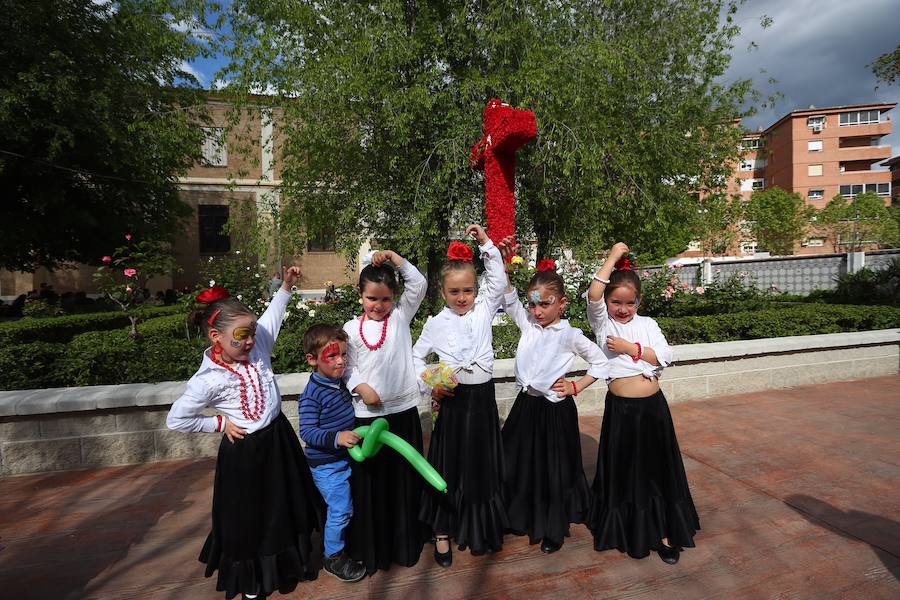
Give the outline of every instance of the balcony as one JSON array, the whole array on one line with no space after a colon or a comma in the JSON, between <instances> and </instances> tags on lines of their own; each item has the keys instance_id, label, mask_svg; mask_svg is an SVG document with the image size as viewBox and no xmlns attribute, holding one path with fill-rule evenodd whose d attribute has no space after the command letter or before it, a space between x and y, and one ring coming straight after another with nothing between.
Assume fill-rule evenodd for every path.
<instances>
[{"instance_id":1,"label":"balcony","mask_svg":"<svg viewBox=\"0 0 900 600\"><path fill-rule=\"evenodd\" d=\"M887 120L876 123L857 125L839 125L835 127L839 132L839 136L880 136L892 134L892 120Z\"/></svg>"},{"instance_id":2,"label":"balcony","mask_svg":"<svg viewBox=\"0 0 900 600\"><path fill-rule=\"evenodd\" d=\"M837 159L841 162L864 161L871 163L883 161L891 157L891 145L876 146L866 145L867 146L844 147L839 148L837 154ZM859 127L869 127L867 124Z\"/></svg>"}]
</instances>

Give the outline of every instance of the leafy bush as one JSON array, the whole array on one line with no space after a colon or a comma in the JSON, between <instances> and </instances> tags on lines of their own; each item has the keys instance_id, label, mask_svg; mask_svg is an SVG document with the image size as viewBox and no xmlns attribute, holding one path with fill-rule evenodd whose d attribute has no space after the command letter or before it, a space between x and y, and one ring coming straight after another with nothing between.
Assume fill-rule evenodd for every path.
<instances>
[{"instance_id":1,"label":"leafy bush","mask_svg":"<svg viewBox=\"0 0 900 600\"><path fill-rule=\"evenodd\" d=\"M94 331L103 331L123 327L129 323L127 316L121 311L114 312L92 313L33 319L23 319L15 321L0 323L0 345L20 344L39 341L52 342L68 342L78 334ZM178 306L146 307L139 314L144 320L163 315L172 315L180 310Z\"/></svg>"},{"instance_id":2,"label":"leafy bush","mask_svg":"<svg viewBox=\"0 0 900 600\"><path fill-rule=\"evenodd\" d=\"M757 288L754 281L742 273L734 273L727 277L723 277L718 272L711 283L693 287L681 280L682 269L665 267L652 273L645 271L641 273L642 283L641 314L656 317L670 317L690 315L714 315L729 312L736 312L761 309L771 306L774 296L767 291Z\"/></svg>"},{"instance_id":3,"label":"leafy bush","mask_svg":"<svg viewBox=\"0 0 900 600\"><path fill-rule=\"evenodd\" d=\"M837 286L833 293L833 297L836 302L851 304L873 304L900 305L900 258L896 258L884 269L873 270L866 267L855 273L849 273L836 278Z\"/></svg>"},{"instance_id":4,"label":"leafy bush","mask_svg":"<svg viewBox=\"0 0 900 600\"><path fill-rule=\"evenodd\" d=\"M58 361L66 352L66 344L37 341L28 343L7 345L0 345L0 389L9 390L44 388L72 385L60 371L55 367Z\"/></svg>"},{"instance_id":5,"label":"leafy bush","mask_svg":"<svg viewBox=\"0 0 900 600\"><path fill-rule=\"evenodd\" d=\"M22 309L22 316L25 318L46 318L59 316L64 314L63 310L59 305L51 303L45 300L37 299L27 301Z\"/></svg>"},{"instance_id":6,"label":"leafy bush","mask_svg":"<svg viewBox=\"0 0 900 600\"><path fill-rule=\"evenodd\" d=\"M658 322L670 344L681 344L738 340L884 329L900 327L900 308L883 306L873 307L816 304L757 311L750 311L699 317L659 317Z\"/></svg>"}]
</instances>

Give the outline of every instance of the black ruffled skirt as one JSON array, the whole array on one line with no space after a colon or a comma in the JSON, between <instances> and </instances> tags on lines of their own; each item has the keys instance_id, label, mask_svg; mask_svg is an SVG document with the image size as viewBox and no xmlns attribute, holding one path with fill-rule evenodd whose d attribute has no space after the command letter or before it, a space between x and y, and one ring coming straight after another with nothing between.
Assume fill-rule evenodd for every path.
<instances>
[{"instance_id":1,"label":"black ruffled skirt","mask_svg":"<svg viewBox=\"0 0 900 600\"><path fill-rule=\"evenodd\" d=\"M208 578L218 569L217 590L224 591L228 599L243 593L290 593L301 580L316 579L317 569L312 566L310 532L322 529L324 504L314 482L297 436L286 417L280 413L271 424L232 443L223 436L219 449L215 477L212 516L212 528L198 559L207 565L205 574Z\"/></svg>"},{"instance_id":2,"label":"black ruffled skirt","mask_svg":"<svg viewBox=\"0 0 900 600\"><path fill-rule=\"evenodd\" d=\"M426 486L419 515L421 520L428 524L433 532L449 534L462 548L468 547L474 554L501 550L504 532L509 526L502 494L504 467L503 447L493 381L476 385L460 384L454 391L454 396L443 400L430 442L428 460L448 483L447 493L438 492L432 486Z\"/></svg>"},{"instance_id":3,"label":"black ruffled skirt","mask_svg":"<svg viewBox=\"0 0 900 600\"><path fill-rule=\"evenodd\" d=\"M351 487L354 509L347 535L347 550L351 557L363 563L370 574L378 570L388 570L392 564L409 567L415 565L419 559L427 534L426 526L418 519L425 480L403 457L390 447L383 447L378 454L361 462L352 461ZM421 453L423 448L423 436L417 408L413 407L400 413L385 415L390 431L402 438ZM370 424L376 419L356 417L356 427Z\"/></svg>"},{"instance_id":4,"label":"black ruffled skirt","mask_svg":"<svg viewBox=\"0 0 900 600\"><path fill-rule=\"evenodd\" d=\"M635 558L642 558L660 547L662 538L668 538L669 545L694 548L693 536L700 528L698 516L692 500L669 408L662 391L651 396L643 398L626 398L607 393L600 437L596 475L592 488L594 499L588 524L594 536L594 548L599 551L615 548Z\"/></svg>"},{"instance_id":5,"label":"black ruffled skirt","mask_svg":"<svg viewBox=\"0 0 900 600\"><path fill-rule=\"evenodd\" d=\"M502 430L506 471L504 491L511 532L528 535L532 544L545 538L556 545L562 544L569 531L569 523L582 523L589 514L590 492L583 468L577 410L572 396L556 403L521 392L516 399Z\"/></svg>"}]
</instances>

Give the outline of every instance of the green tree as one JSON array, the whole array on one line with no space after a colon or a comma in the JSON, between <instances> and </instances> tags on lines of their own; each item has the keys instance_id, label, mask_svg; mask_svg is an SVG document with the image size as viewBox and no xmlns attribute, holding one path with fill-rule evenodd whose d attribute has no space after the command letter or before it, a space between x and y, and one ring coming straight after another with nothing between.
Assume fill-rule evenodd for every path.
<instances>
[{"instance_id":1,"label":"green tree","mask_svg":"<svg viewBox=\"0 0 900 600\"><path fill-rule=\"evenodd\" d=\"M308 236L332 232L340 248L352 255L364 238L373 237L435 273L449 238L471 221L483 221L484 177L468 168L469 149L482 137L482 109L493 96L537 113L540 137L520 151L518 170L518 219L520 238L536 237L540 258L561 244L590 254L618 239L625 239L648 261L681 251L689 240L698 205L691 192L721 187L737 158L740 130L732 125L753 95L750 81L720 84L738 28L732 21L736 3L720 0L687 0L675 3L634 0L577 1L407 2L352 3L329 1L255 2L235 1L220 25L229 29L230 66L220 75L232 91L268 90L284 114L277 124L283 142L282 187L275 227L286 236L284 250L302 253Z\"/></svg>"},{"instance_id":2,"label":"green tree","mask_svg":"<svg viewBox=\"0 0 900 600\"><path fill-rule=\"evenodd\" d=\"M825 233L835 252L860 251L873 245L886 246L896 246L900 240L897 222L883 198L872 192L865 192L848 199L842 195L836 195L817 215L816 226Z\"/></svg>"},{"instance_id":3,"label":"green tree","mask_svg":"<svg viewBox=\"0 0 900 600\"><path fill-rule=\"evenodd\" d=\"M53 269L72 261L99 264L100 257L117 244L126 229L145 239L166 239L189 210L178 198L175 177L199 157L202 133L198 125L198 107L205 100L193 77L185 70L186 61L208 51L189 26L191 15L204 13L204 0L121 0L103 3L90 0L57 0L52 2L0 1L0 55L4 56L0 68L0 188L5 196L0 206L0 218L7 225L0 239L0 268L29 271L41 266Z\"/></svg>"},{"instance_id":4,"label":"green tree","mask_svg":"<svg viewBox=\"0 0 900 600\"><path fill-rule=\"evenodd\" d=\"M708 256L725 254L735 243L738 233L738 225L743 214L743 207L739 196L729 196L724 193L718 192L705 197L700 200L699 214L695 224L694 239L700 240L703 256Z\"/></svg>"},{"instance_id":5,"label":"green tree","mask_svg":"<svg viewBox=\"0 0 900 600\"><path fill-rule=\"evenodd\" d=\"M807 204L798 193L789 193L777 186L769 189L753 193L745 209L745 217L748 221L751 230L758 243L774 254L785 255L793 254L795 245L805 238L815 209Z\"/></svg>"},{"instance_id":6,"label":"green tree","mask_svg":"<svg viewBox=\"0 0 900 600\"><path fill-rule=\"evenodd\" d=\"M880 57L875 61L870 66L877 79L888 84L893 84L900 75L900 45L898 45L894 51L886 53Z\"/></svg>"}]
</instances>

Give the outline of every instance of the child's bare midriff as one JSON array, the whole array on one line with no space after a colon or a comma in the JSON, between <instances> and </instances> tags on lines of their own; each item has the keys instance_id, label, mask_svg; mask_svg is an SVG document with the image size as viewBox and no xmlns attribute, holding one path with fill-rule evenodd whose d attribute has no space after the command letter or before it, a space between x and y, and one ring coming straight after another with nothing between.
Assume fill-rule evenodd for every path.
<instances>
[{"instance_id":1,"label":"child's bare midriff","mask_svg":"<svg viewBox=\"0 0 900 600\"><path fill-rule=\"evenodd\" d=\"M615 379L608 384L608 388L615 396L630 398L641 398L651 396L655 394L660 390L657 378L648 379L642 375L631 376Z\"/></svg>"}]
</instances>

